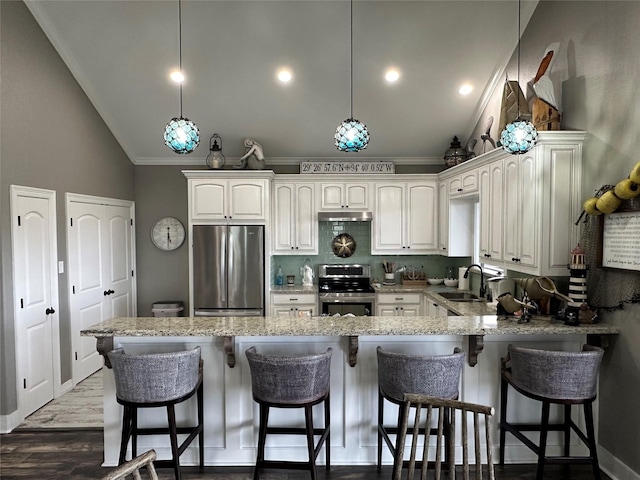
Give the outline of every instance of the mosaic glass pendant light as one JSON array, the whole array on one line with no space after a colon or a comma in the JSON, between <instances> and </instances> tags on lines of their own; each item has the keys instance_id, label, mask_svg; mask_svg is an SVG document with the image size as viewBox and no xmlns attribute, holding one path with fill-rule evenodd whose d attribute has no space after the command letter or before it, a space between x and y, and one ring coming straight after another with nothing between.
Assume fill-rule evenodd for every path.
<instances>
[{"instance_id":1,"label":"mosaic glass pendant light","mask_svg":"<svg viewBox=\"0 0 640 480\"><path fill-rule=\"evenodd\" d=\"M367 127L361 122L353 117L353 0L351 0L350 5L350 93L351 115L348 119L344 120L337 128L334 136L336 148L341 151L348 152L357 152L367 147L370 137Z\"/></svg>"},{"instance_id":2,"label":"mosaic glass pendant light","mask_svg":"<svg viewBox=\"0 0 640 480\"><path fill-rule=\"evenodd\" d=\"M534 125L530 122L521 118L520 105L520 94L516 93L517 100L518 116L514 121L506 125L500 136L500 142L504 150L512 154L517 154L526 153L534 147L538 139L538 133ZM520 38L521 32L521 1L518 0L518 33L517 56L517 78L519 86L520 74L520 49L521 43Z\"/></svg>"},{"instance_id":3,"label":"mosaic glass pendant light","mask_svg":"<svg viewBox=\"0 0 640 480\"><path fill-rule=\"evenodd\" d=\"M200 142L199 130L196 124L187 118L183 117L182 110L182 82L180 82L179 88L180 110L180 117L174 117L168 123L165 128L164 137L165 144L173 151L179 154L189 154L193 152ZM179 19L179 64L180 72L182 72L182 62L181 5L181 0L178 1Z\"/></svg>"}]
</instances>

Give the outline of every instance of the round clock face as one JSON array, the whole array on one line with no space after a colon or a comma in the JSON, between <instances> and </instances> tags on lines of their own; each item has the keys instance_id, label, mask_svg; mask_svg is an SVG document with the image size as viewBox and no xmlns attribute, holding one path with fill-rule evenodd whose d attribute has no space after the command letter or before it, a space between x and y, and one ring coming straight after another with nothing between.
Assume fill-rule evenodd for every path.
<instances>
[{"instance_id":1,"label":"round clock face","mask_svg":"<svg viewBox=\"0 0 640 480\"><path fill-rule=\"evenodd\" d=\"M177 219L173 217L166 217L157 221L154 225L151 232L151 239L155 246L161 250L166 251L171 251L180 247L183 243L185 239L185 229L182 223Z\"/></svg>"}]
</instances>

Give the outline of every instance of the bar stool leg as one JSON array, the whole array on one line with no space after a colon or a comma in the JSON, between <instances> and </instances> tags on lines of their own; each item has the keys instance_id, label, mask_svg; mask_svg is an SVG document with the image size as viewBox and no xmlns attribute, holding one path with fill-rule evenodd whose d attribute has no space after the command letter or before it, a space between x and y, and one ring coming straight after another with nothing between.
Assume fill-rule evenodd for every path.
<instances>
[{"instance_id":1,"label":"bar stool leg","mask_svg":"<svg viewBox=\"0 0 640 480\"><path fill-rule=\"evenodd\" d=\"M264 461L264 452L266 440L269 411L269 406L261 403L259 405L259 425L258 448L256 464L253 479L255 480L259 480L260 474L260 470Z\"/></svg>"},{"instance_id":2,"label":"bar stool leg","mask_svg":"<svg viewBox=\"0 0 640 480\"><path fill-rule=\"evenodd\" d=\"M123 416L121 436L121 442L118 465L124 464L126 457L126 452L128 443L131 436L132 419L131 418L131 408L124 405L123 410Z\"/></svg>"},{"instance_id":3,"label":"bar stool leg","mask_svg":"<svg viewBox=\"0 0 640 480\"><path fill-rule=\"evenodd\" d=\"M540 432L540 437L538 451L538 460L536 480L543 480L543 471L545 462L546 448L547 436L549 423L550 403L546 401L543 401L542 410Z\"/></svg>"},{"instance_id":4,"label":"bar stool leg","mask_svg":"<svg viewBox=\"0 0 640 480\"><path fill-rule=\"evenodd\" d=\"M506 431L505 426L507 423L507 406L508 384L504 378L501 380L500 395L500 428L499 451L499 463L502 467L504 465L505 455L505 451Z\"/></svg>"},{"instance_id":5,"label":"bar stool leg","mask_svg":"<svg viewBox=\"0 0 640 480\"><path fill-rule=\"evenodd\" d=\"M312 480L317 480L316 469L316 461L314 443L314 439L313 414L311 406L305 406L305 419L306 433L307 445L309 460L309 466Z\"/></svg>"},{"instance_id":6,"label":"bar stool leg","mask_svg":"<svg viewBox=\"0 0 640 480\"><path fill-rule=\"evenodd\" d=\"M328 395L325 400L324 405L325 431L329 430L328 431L325 441L325 460L326 464L325 467L326 471L330 471L330 454L331 446L330 437L331 439L330 430L330 399Z\"/></svg>"},{"instance_id":7,"label":"bar stool leg","mask_svg":"<svg viewBox=\"0 0 640 480\"><path fill-rule=\"evenodd\" d=\"M382 459L382 436L381 429L383 424L384 412L384 400L382 396L379 391L378 398L378 413L377 436L377 469L381 471Z\"/></svg>"},{"instance_id":8,"label":"bar stool leg","mask_svg":"<svg viewBox=\"0 0 640 480\"><path fill-rule=\"evenodd\" d=\"M202 468L204 467L204 412L203 389L203 384L201 383L197 391L197 407L198 425L200 426L199 439L199 467Z\"/></svg>"},{"instance_id":9,"label":"bar stool leg","mask_svg":"<svg viewBox=\"0 0 640 480\"><path fill-rule=\"evenodd\" d=\"M137 414L138 412L136 407L131 407L131 433L132 455L131 459L137 457L137 447L138 425L138 418Z\"/></svg>"},{"instance_id":10,"label":"bar stool leg","mask_svg":"<svg viewBox=\"0 0 640 480\"><path fill-rule=\"evenodd\" d=\"M592 458L592 467L595 480L599 480L601 479L598 459L597 455L597 451L594 428L594 424L592 407L592 403L585 403L584 406L585 424L587 431L587 435L589 446L590 455Z\"/></svg>"},{"instance_id":11,"label":"bar stool leg","mask_svg":"<svg viewBox=\"0 0 640 480\"><path fill-rule=\"evenodd\" d=\"M571 405L567 403L564 407L564 456L569 458L570 454L570 445L571 423Z\"/></svg>"},{"instance_id":12,"label":"bar stool leg","mask_svg":"<svg viewBox=\"0 0 640 480\"><path fill-rule=\"evenodd\" d=\"M167 413L169 429L170 442L171 446L172 458L172 463L176 480L181 480L181 475L179 463L179 457L178 444L175 411L174 405L170 404L171 405L167 405Z\"/></svg>"}]
</instances>

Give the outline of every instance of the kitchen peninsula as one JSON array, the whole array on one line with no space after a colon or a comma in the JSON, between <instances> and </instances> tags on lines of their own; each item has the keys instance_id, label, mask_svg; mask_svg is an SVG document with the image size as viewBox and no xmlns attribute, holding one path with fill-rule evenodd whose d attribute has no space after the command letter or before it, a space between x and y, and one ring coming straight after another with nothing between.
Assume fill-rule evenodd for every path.
<instances>
[{"instance_id":1,"label":"kitchen peninsula","mask_svg":"<svg viewBox=\"0 0 640 480\"><path fill-rule=\"evenodd\" d=\"M460 397L466 401L498 406L499 390L499 360L506 352L508 342L562 350L578 350L585 340L592 342L618 333L617 328L604 324L571 327L551 322L548 317L534 318L529 324L519 324L513 319L503 320L494 315L476 316L422 317L245 317L113 318L83 330L82 335L97 337L99 350L103 353L114 347L122 347L131 354L181 350L201 346L204 361L205 409L205 461L207 465L253 465L255 458L257 413L251 395L251 381L244 351L255 344L259 351L300 353L321 352L332 346L334 354L331 368L332 448L332 464L375 464L376 447L377 377L375 348L380 345L393 350L414 353L446 354L456 347L464 348L469 358L483 352L476 367L466 366L463 372ZM120 431L120 409L115 400L115 387L111 370L104 369L105 465L116 465ZM307 447L297 439L285 438L267 448L283 449L292 460L304 459ZM139 449L155 448L161 458L168 455L168 446L160 436L139 440ZM507 447L507 461L534 461L521 448ZM183 465L196 464L196 447L187 450L183 457ZM274 421L291 422L291 412L273 412ZM149 422L162 417L162 413L149 411L139 421ZM536 409L523 408L517 413L525 420ZM396 413L389 409L387 421L394 423ZM386 463L392 462L390 455L383 458Z\"/></svg>"}]
</instances>

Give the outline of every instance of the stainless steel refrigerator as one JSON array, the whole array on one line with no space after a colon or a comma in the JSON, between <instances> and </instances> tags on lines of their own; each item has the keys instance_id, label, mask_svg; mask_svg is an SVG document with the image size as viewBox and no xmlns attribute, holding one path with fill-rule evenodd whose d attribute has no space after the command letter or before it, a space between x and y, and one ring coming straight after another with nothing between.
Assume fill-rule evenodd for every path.
<instances>
[{"instance_id":1,"label":"stainless steel refrigerator","mask_svg":"<svg viewBox=\"0 0 640 480\"><path fill-rule=\"evenodd\" d=\"M193 265L194 311L196 316L264 316L264 227L255 225L242 226L238 225L195 225L193 229Z\"/></svg>"}]
</instances>

